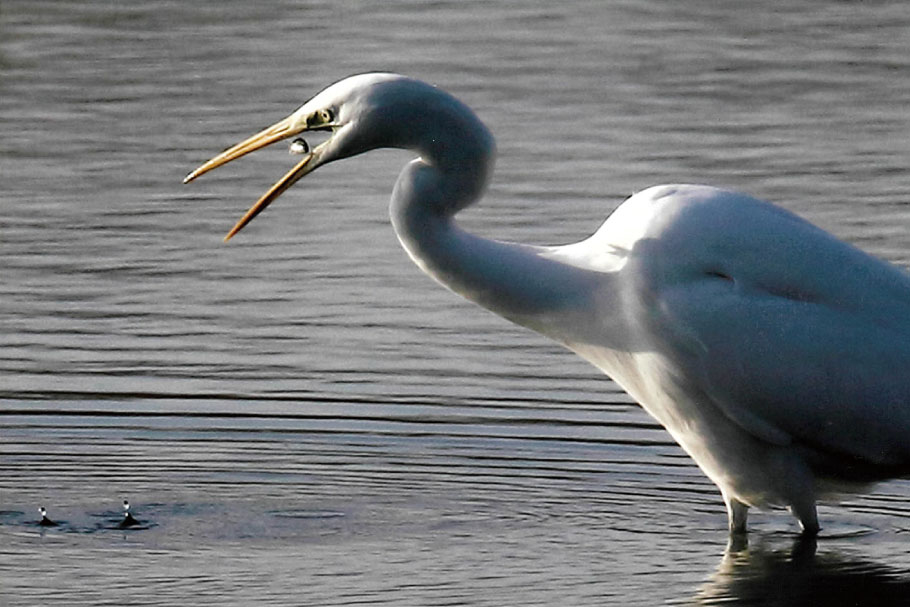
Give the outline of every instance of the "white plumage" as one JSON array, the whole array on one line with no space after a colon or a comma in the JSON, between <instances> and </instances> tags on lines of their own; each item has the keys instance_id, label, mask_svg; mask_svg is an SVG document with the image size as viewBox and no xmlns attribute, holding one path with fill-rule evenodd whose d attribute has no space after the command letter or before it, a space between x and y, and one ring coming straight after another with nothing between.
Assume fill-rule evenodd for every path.
<instances>
[{"instance_id":1,"label":"white plumage","mask_svg":"<svg viewBox=\"0 0 910 607\"><path fill-rule=\"evenodd\" d=\"M816 499L832 491L859 490L868 483L910 473L910 279L902 271L847 244L781 208L738 193L697 185L667 185L650 188L627 199L591 237L571 245L546 247L487 240L463 231L454 220L455 214L481 197L491 172L496 149L491 135L470 109L450 95L428 84L393 74L367 74L350 77L325 89L287 118L210 160L188 176L186 181L267 144L313 129L332 133L258 201L228 235L228 239L296 181L323 164L382 147L410 148L420 156L403 169L392 195L391 220L402 244L420 268L446 287L515 322L541 332L581 355L613 378L659 421L720 489L728 508L731 532L744 532L748 506L788 506L807 534L817 533Z\"/></svg>"}]
</instances>

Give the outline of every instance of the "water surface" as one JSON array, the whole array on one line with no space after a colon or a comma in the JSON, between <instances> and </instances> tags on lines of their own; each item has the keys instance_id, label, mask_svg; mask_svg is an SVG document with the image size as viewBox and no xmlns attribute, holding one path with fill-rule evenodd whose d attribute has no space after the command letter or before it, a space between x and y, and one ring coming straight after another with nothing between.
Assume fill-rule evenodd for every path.
<instances>
[{"instance_id":1,"label":"water surface","mask_svg":"<svg viewBox=\"0 0 910 607\"><path fill-rule=\"evenodd\" d=\"M729 187L775 201L877 255L908 266L910 16L903 2L721 5L713 2L239 2L160 2L6 2L0 8L0 324L0 603L11 605L206 605L293 604L495 605L816 604L902 604L910 578L908 483L894 482L820 510L825 536L816 547L794 544L794 525L786 513L754 514L749 550L726 555L725 514L717 491L663 431L608 379L566 351L456 298L421 275L399 247L387 222L386 201L407 152L375 153L322 169L292 189L227 246L220 239L240 214L294 161L283 148L257 153L183 187L182 176L213 154L288 113L324 86L351 73L381 68L439 83L474 107L498 138L500 157L487 200L464 215L464 226L489 236L542 244L573 242L591 233L628 194L660 182L699 182ZM128 497L144 529L116 530L122 498ZM42 503L61 526L43 530L34 525Z\"/></svg>"}]
</instances>

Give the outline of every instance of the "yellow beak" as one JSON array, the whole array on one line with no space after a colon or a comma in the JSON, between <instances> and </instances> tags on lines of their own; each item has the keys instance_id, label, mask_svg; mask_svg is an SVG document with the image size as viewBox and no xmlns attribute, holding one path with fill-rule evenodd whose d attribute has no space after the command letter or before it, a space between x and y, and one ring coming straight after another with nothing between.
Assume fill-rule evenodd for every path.
<instances>
[{"instance_id":1,"label":"yellow beak","mask_svg":"<svg viewBox=\"0 0 910 607\"><path fill-rule=\"evenodd\" d=\"M188 183L207 172L256 150L306 131L307 125L305 120L299 120L295 113L217 155L187 175L183 183ZM306 153L303 159L278 181L256 202L225 236L224 241L229 240L273 201L314 168L316 163L311 163L315 155L314 151Z\"/></svg>"}]
</instances>

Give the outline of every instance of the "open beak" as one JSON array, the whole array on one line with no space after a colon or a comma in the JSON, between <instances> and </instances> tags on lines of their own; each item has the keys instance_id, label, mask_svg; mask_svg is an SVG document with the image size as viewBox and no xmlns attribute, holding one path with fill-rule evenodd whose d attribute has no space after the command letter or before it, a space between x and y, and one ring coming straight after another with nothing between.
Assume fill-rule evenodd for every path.
<instances>
[{"instance_id":1,"label":"open beak","mask_svg":"<svg viewBox=\"0 0 910 607\"><path fill-rule=\"evenodd\" d=\"M240 157L271 144L291 137L308 130L306 120L300 120L295 113L219 154L188 174L183 183L188 183L205 173ZM319 165L313 160L318 154L318 147L312 151L306 153L303 159L278 181L257 201L225 236L224 241L229 240L273 201L300 179Z\"/></svg>"}]
</instances>

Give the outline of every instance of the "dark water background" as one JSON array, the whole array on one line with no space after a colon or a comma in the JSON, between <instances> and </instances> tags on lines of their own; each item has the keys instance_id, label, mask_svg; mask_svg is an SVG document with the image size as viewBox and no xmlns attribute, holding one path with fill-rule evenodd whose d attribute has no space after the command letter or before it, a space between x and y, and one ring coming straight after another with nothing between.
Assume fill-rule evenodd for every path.
<instances>
[{"instance_id":1,"label":"dark water background","mask_svg":"<svg viewBox=\"0 0 910 607\"><path fill-rule=\"evenodd\" d=\"M567 605L748 604L904 605L910 593L910 486L898 481L820 510L825 535L816 548L794 544L794 525L785 513L755 514L749 551L724 556L726 516L718 493L669 437L604 376L560 348L462 301L422 276L400 249L386 220L387 199L406 152L375 153L322 169L283 197L227 246L220 239L242 212L292 163L283 146L245 158L187 187L180 184L186 172L225 147L286 115L322 87L353 72L394 70L437 83L471 104L498 137L500 159L486 203L465 213L464 225L487 236L554 245L588 236L626 196L651 184L683 181L728 186L777 202L862 247L903 266L910 265L910 14L904 2L381 2L162 2L1 2L0 10L0 605ZM125 496L147 529L113 530ZM42 503L62 526L42 531L33 524Z\"/></svg>"}]
</instances>

